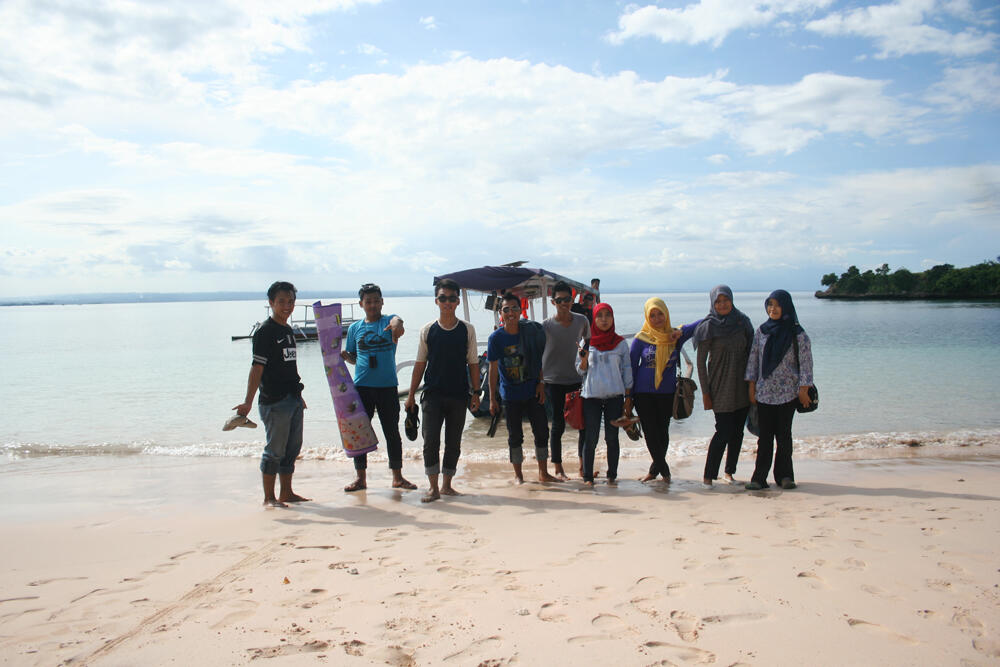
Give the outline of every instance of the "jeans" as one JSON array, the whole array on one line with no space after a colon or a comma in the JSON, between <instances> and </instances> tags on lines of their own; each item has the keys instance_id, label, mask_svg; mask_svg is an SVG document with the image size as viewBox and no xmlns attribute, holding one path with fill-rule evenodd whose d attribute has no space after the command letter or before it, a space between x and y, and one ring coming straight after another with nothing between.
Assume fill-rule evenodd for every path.
<instances>
[{"instance_id":1,"label":"jeans","mask_svg":"<svg viewBox=\"0 0 1000 667\"><path fill-rule=\"evenodd\" d=\"M749 406L730 412L715 412L715 418L716 428L715 433L709 445L703 478L713 480L718 479L718 475L723 453L726 450L726 459L725 472L730 475L735 475L738 460L744 437L744 429Z\"/></svg>"},{"instance_id":2,"label":"jeans","mask_svg":"<svg viewBox=\"0 0 1000 667\"><path fill-rule=\"evenodd\" d=\"M758 403L759 435L755 469L751 480L765 485L771 465L772 452L774 454L774 479L777 483L786 478L794 480L794 474L792 462L792 424L798 400L797 398L785 404L777 405ZM775 439L777 443L777 451L774 453Z\"/></svg>"},{"instance_id":3,"label":"jeans","mask_svg":"<svg viewBox=\"0 0 1000 667\"><path fill-rule=\"evenodd\" d=\"M503 406L508 436L510 463L521 464L524 459L522 445L524 440L522 419L526 414L529 420L534 438L536 460L541 461L548 461L548 441L549 433L546 413L543 405L538 402L537 396L533 395L529 398L519 401L503 401Z\"/></svg>"},{"instance_id":4,"label":"jeans","mask_svg":"<svg viewBox=\"0 0 1000 667\"><path fill-rule=\"evenodd\" d=\"M370 421L377 411L386 443L389 465L390 470L400 470L402 466L402 442L399 429L399 423L400 405L397 387L376 387L358 386L357 390ZM362 454L353 458L355 469L359 471L367 469L367 454Z\"/></svg>"},{"instance_id":5,"label":"jeans","mask_svg":"<svg viewBox=\"0 0 1000 667\"><path fill-rule=\"evenodd\" d=\"M265 427L266 443L259 468L263 474L269 475L294 473L295 461L301 451L303 436L303 415L304 405L301 397L290 394L274 404L258 404L260 417Z\"/></svg>"},{"instance_id":6,"label":"jeans","mask_svg":"<svg viewBox=\"0 0 1000 667\"><path fill-rule=\"evenodd\" d=\"M421 399L421 405L423 416L421 423L422 436L424 441L423 454L425 473L429 475L443 474L447 476L454 476L457 470L457 465L461 451L461 439L466 417L467 399L424 393ZM445 444L443 460L443 468L440 462L440 445L442 424L445 430Z\"/></svg>"},{"instance_id":7,"label":"jeans","mask_svg":"<svg viewBox=\"0 0 1000 667\"><path fill-rule=\"evenodd\" d=\"M549 438L549 445L552 463L562 464L562 437L566 428L564 413L566 395L581 388L581 384L563 384L545 383L547 400L552 407L552 421ZM582 449L584 438L584 431L578 431L578 454L582 457Z\"/></svg>"},{"instance_id":8,"label":"jeans","mask_svg":"<svg viewBox=\"0 0 1000 667\"><path fill-rule=\"evenodd\" d=\"M620 395L606 398L583 398L583 410L585 422L585 435L583 457L583 477L585 481L594 482L594 459L603 415L608 455L608 467L607 478L611 480L616 479L620 453L619 440L619 428L609 423L623 415L624 397Z\"/></svg>"},{"instance_id":9,"label":"jeans","mask_svg":"<svg viewBox=\"0 0 1000 667\"><path fill-rule=\"evenodd\" d=\"M671 476L670 470L666 460L666 455L669 444L669 425L673 410L674 393L665 394L651 393L637 393L633 401L639 418L647 448L652 460L648 472L653 478L660 474L665 479L669 480Z\"/></svg>"}]
</instances>

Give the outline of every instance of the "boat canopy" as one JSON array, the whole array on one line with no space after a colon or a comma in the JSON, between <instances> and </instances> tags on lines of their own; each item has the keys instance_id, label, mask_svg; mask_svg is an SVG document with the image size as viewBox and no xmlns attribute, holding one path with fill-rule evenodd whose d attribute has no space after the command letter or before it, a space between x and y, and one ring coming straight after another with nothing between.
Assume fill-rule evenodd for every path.
<instances>
[{"instance_id":1,"label":"boat canopy","mask_svg":"<svg viewBox=\"0 0 1000 667\"><path fill-rule=\"evenodd\" d=\"M456 282L461 288L465 319L469 320L469 308L467 292L472 291L493 295L493 298L487 298L487 309L494 312L498 324L499 320L499 301L494 297L504 292L512 293L527 303L530 319L535 319L534 300L541 299L541 318L547 317L548 309L547 297L551 295L552 288L558 281L565 281L574 291L576 296L586 293L597 295L597 292L588 285L545 269L506 265L467 269L434 277L433 283L435 287L442 279L450 279Z\"/></svg>"},{"instance_id":2,"label":"boat canopy","mask_svg":"<svg viewBox=\"0 0 1000 667\"><path fill-rule=\"evenodd\" d=\"M590 286L548 270L536 268L505 266L485 266L455 272L434 277L434 286L442 279L453 279L462 289L486 293L512 292L520 297L529 299L544 298L550 295L552 286L557 282L564 281L572 287L577 294L588 292L597 294Z\"/></svg>"}]
</instances>

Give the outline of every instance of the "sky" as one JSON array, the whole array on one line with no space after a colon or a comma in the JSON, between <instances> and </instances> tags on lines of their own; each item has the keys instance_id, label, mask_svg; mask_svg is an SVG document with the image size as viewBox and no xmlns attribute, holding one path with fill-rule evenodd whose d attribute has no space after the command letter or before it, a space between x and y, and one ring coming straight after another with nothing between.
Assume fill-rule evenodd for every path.
<instances>
[{"instance_id":1,"label":"sky","mask_svg":"<svg viewBox=\"0 0 1000 667\"><path fill-rule=\"evenodd\" d=\"M708 0L638 4L587 1L245 0L1 0L0 19L0 297L111 292L253 291L281 278L307 290L348 289L373 281L390 290L430 290L433 275L519 260L581 280L600 276L603 291L708 289L723 282L737 290L818 289L823 273L888 265L918 271L939 264L969 265L1000 256L1000 10L993 0L854 0Z\"/></svg>"}]
</instances>

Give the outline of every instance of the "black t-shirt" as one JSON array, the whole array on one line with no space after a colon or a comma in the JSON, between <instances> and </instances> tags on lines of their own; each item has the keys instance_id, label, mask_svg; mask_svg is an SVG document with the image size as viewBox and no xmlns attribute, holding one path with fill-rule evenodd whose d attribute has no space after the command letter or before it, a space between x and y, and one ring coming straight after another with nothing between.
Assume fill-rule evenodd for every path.
<instances>
[{"instance_id":1,"label":"black t-shirt","mask_svg":"<svg viewBox=\"0 0 1000 667\"><path fill-rule=\"evenodd\" d=\"M581 303L577 302L572 304L570 308L571 312L580 314L585 315L587 319L591 326L593 326L593 322L592 318L593 314L593 309L588 309Z\"/></svg>"},{"instance_id":2,"label":"black t-shirt","mask_svg":"<svg viewBox=\"0 0 1000 667\"><path fill-rule=\"evenodd\" d=\"M428 329L426 341L428 350L427 364L424 376L424 388L426 393L457 398L467 398L469 394L469 366L468 361L469 333L464 322L460 320L452 330L443 329L436 321Z\"/></svg>"},{"instance_id":3,"label":"black t-shirt","mask_svg":"<svg viewBox=\"0 0 1000 667\"><path fill-rule=\"evenodd\" d=\"M264 366L260 387L259 404L266 405L276 403L290 394L300 396L303 388L297 369L297 352L293 330L289 326L280 324L270 318L253 335L253 363Z\"/></svg>"}]
</instances>

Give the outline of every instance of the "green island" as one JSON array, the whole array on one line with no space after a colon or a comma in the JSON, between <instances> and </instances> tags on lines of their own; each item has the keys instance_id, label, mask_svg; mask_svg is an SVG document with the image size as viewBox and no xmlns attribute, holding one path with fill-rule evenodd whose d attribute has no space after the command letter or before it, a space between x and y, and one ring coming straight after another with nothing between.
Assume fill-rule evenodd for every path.
<instances>
[{"instance_id":1,"label":"green island","mask_svg":"<svg viewBox=\"0 0 1000 667\"><path fill-rule=\"evenodd\" d=\"M822 276L821 283L827 289L817 291L814 296L825 299L888 299L892 300L943 299L1000 299L1000 256L995 260L988 260L969 267L957 268L950 264L937 265L923 272L912 272L904 267L891 271L889 265L884 263L878 268L861 272L854 264L839 276L832 272Z\"/></svg>"}]
</instances>

